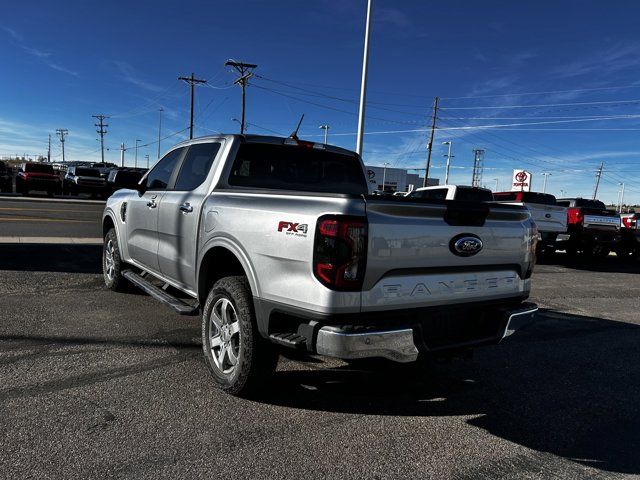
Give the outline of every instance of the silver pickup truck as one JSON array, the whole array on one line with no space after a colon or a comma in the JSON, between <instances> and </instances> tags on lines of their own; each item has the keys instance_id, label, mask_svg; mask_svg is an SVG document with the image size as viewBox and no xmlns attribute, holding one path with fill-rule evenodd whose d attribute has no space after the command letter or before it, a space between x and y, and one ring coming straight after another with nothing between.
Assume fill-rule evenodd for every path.
<instances>
[{"instance_id":1,"label":"silver pickup truck","mask_svg":"<svg viewBox=\"0 0 640 480\"><path fill-rule=\"evenodd\" d=\"M287 348L346 359L382 357L399 362L414 362L421 356L464 351L479 345L497 343L532 318L537 306L526 302L535 260L536 228L527 210L517 205L369 196L363 163L357 154L340 148L290 138L224 135L196 139L174 146L142 179L137 190L119 190L108 200L103 217L104 248L103 263L106 287L121 291L129 281L182 314L202 314L202 338L205 357L216 384L227 392L244 395L258 388L275 368L279 350Z\"/></svg>"}]
</instances>

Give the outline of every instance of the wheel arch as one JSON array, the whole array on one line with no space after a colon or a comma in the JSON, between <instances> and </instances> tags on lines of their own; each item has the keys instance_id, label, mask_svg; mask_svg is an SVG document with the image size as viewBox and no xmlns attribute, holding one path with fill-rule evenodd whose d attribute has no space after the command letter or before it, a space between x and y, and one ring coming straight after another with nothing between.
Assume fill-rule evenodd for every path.
<instances>
[{"instance_id":1,"label":"wheel arch","mask_svg":"<svg viewBox=\"0 0 640 480\"><path fill-rule=\"evenodd\" d=\"M256 276L247 255L237 246L232 242L226 239L220 239L211 243L203 253L198 267L197 288L198 299L201 305L204 305L206 298L211 287L218 280L226 276L237 275L242 275L247 277L252 294L255 298L259 296L259 289Z\"/></svg>"}]
</instances>

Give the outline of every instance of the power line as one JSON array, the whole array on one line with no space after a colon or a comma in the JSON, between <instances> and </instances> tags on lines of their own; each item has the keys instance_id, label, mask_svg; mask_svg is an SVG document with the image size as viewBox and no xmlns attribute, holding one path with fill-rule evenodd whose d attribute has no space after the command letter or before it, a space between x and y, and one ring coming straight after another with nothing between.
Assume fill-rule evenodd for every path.
<instances>
[{"instance_id":1,"label":"power line","mask_svg":"<svg viewBox=\"0 0 640 480\"><path fill-rule=\"evenodd\" d=\"M206 80L200 79L195 79L193 71L190 77L179 76L178 79L184 81L190 85L191 98L190 105L190 139L194 138L193 137L193 128L194 106L194 89L196 84L202 84L206 83Z\"/></svg>"},{"instance_id":2,"label":"power line","mask_svg":"<svg viewBox=\"0 0 640 480\"><path fill-rule=\"evenodd\" d=\"M252 71L257 68L257 64L250 64L241 62L237 62L229 59L225 64L225 66L229 66L235 69L240 75L234 82L234 84L240 85L242 90L242 96L241 100L242 104L241 119L241 128L240 133L244 135L245 126L246 104L246 88L249 79L253 75Z\"/></svg>"},{"instance_id":3,"label":"power line","mask_svg":"<svg viewBox=\"0 0 640 480\"><path fill-rule=\"evenodd\" d=\"M57 135L60 139L62 150L62 158L63 164L65 161L65 146L64 148L66 134L67 135L68 135L68 131L67 129L63 129L59 128L61 129L56 129L56 133Z\"/></svg>"},{"instance_id":4,"label":"power line","mask_svg":"<svg viewBox=\"0 0 640 480\"><path fill-rule=\"evenodd\" d=\"M573 93L608 90L614 90L632 88L640 88L640 85L631 85L608 87L603 87L587 88L563 90L536 92L511 93L505 94L482 95L472 96L444 97L441 99L446 100L472 99L485 98L509 97L516 96L541 95L553 94Z\"/></svg>"},{"instance_id":5,"label":"power line","mask_svg":"<svg viewBox=\"0 0 640 480\"><path fill-rule=\"evenodd\" d=\"M582 102L580 102L549 104L519 105L482 106L470 107L443 107L442 111L455 110L468 110L491 109L527 108L541 108L546 107L569 106L601 105L615 105L613 104L621 105L636 104L640 103L640 100L617 100L615 101Z\"/></svg>"},{"instance_id":6,"label":"power line","mask_svg":"<svg viewBox=\"0 0 640 480\"><path fill-rule=\"evenodd\" d=\"M101 149L101 161L104 165L105 162L104 157L104 135L108 132L104 129L109 125L103 123L106 118L111 118L102 114L101 114L91 116L97 119L99 123L93 124L98 128L97 132L100 136Z\"/></svg>"}]
</instances>

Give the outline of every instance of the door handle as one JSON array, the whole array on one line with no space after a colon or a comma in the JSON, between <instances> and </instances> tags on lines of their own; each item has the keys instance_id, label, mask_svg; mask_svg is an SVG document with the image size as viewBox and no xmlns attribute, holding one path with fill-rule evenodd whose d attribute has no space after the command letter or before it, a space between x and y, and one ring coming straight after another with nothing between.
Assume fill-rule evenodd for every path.
<instances>
[{"instance_id":1,"label":"door handle","mask_svg":"<svg viewBox=\"0 0 640 480\"><path fill-rule=\"evenodd\" d=\"M150 201L146 203L147 207L152 208L156 208L157 205L153 199Z\"/></svg>"},{"instance_id":2,"label":"door handle","mask_svg":"<svg viewBox=\"0 0 640 480\"><path fill-rule=\"evenodd\" d=\"M180 211L184 213L190 213L193 211L193 207L187 201L179 206Z\"/></svg>"}]
</instances>

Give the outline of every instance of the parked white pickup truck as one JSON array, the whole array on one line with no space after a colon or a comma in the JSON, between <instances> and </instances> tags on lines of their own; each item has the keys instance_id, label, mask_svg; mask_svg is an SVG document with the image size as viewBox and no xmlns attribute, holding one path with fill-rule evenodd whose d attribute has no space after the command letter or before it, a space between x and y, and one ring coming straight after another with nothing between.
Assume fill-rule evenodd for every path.
<instances>
[{"instance_id":1,"label":"parked white pickup truck","mask_svg":"<svg viewBox=\"0 0 640 480\"><path fill-rule=\"evenodd\" d=\"M524 205L531 213L533 219L538 227L539 235L538 249L539 253L555 251L557 237L561 234L566 234L567 230L567 207L557 205L556 197L549 194L536 192L514 191L507 192L494 192L493 196L496 201L513 204Z\"/></svg>"},{"instance_id":2,"label":"parked white pickup truck","mask_svg":"<svg viewBox=\"0 0 640 480\"><path fill-rule=\"evenodd\" d=\"M493 201L493 196L491 190L484 188L461 185L442 185L438 186L433 186L417 188L408 194L409 197L414 198L440 200L449 200L468 201L472 202L479 201Z\"/></svg>"},{"instance_id":3,"label":"parked white pickup truck","mask_svg":"<svg viewBox=\"0 0 640 480\"><path fill-rule=\"evenodd\" d=\"M532 320L536 306L525 302L529 294L537 232L528 211L521 206L369 195L364 167L358 155L340 148L288 138L241 135L223 135L194 139L175 146L152 167L135 190L121 189L108 199L103 217L104 248L103 261L106 287L120 291L129 281L182 314L202 314L202 345L207 364L218 387L233 394L246 394L259 387L275 369L279 349L288 348L341 358L383 357L399 362L414 362L420 357L500 342L519 326Z\"/></svg>"}]
</instances>

